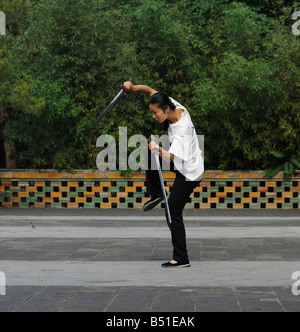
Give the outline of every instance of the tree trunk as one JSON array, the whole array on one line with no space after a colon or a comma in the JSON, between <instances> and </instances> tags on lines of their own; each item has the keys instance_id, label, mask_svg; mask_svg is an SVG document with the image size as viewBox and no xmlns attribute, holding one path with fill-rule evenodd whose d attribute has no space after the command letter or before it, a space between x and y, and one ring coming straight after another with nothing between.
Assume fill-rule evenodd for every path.
<instances>
[{"instance_id":1,"label":"tree trunk","mask_svg":"<svg viewBox=\"0 0 300 332\"><path fill-rule=\"evenodd\" d=\"M0 125L2 130L2 134L4 145L5 156L6 166L7 169L17 169L17 155L15 142L11 139L11 131L10 127L8 110L7 109L1 101L0 104ZM1 130L0 133L1 135Z\"/></svg>"},{"instance_id":2,"label":"tree trunk","mask_svg":"<svg viewBox=\"0 0 300 332\"><path fill-rule=\"evenodd\" d=\"M4 142L5 155L6 161L6 168L9 169L17 169L17 157L15 144L12 140L10 143L6 142Z\"/></svg>"},{"instance_id":3,"label":"tree trunk","mask_svg":"<svg viewBox=\"0 0 300 332\"><path fill-rule=\"evenodd\" d=\"M9 169L17 169L17 155L15 142L10 138L8 134L10 131L9 123L7 122L6 121L4 125L3 136L4 145L6 164L6 168Z\"/></svg>"}]
</instances>

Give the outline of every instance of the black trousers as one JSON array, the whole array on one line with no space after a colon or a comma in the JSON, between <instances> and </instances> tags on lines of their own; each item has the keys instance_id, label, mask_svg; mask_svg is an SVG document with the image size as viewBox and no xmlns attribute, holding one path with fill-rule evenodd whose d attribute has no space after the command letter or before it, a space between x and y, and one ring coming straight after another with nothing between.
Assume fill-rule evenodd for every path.
<instances>
[{"instance_id":1,"label":"black trousers","mask_svg":"<svg viewBox=\"0 0 300 332\"><path fill-rule=\"evenodd\" d=\"M183 218L183 211L186 204L193 191L199 186L201 181L188 181L179 171L175 170L173 161L169 170L177 174L168 201L172 220L172 224L167 223L171 232L173 248L173 259L178 262L185 262L189 260L186 242L186 233ZM151 152L149 149L149 159L148 170L146 173L146 178L147 194L154 196L162 196L162 190L160 182L159 175L157 170L152 170L151 163ZM161 157L160 159L162 165Z\"/></svg>"}]
</instances>

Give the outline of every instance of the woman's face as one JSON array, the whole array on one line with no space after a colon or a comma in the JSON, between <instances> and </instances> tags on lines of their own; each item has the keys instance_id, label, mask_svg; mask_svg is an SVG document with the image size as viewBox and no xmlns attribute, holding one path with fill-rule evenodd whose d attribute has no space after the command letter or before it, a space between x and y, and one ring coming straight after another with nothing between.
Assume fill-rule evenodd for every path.
<instances>
[{"instance_id":1,"label":"woman's face","mask_svg":"<svg viewBox=\"0 0 300 332\"><path fill-rule=\"evenodd\" d=\"M159 123L164 123L164 121L168 119L168 109L165 111L164 111L156 106L151 104L150 106L149 104L149 108L152 114L154 120L158 122Z\"/></svg>"}]
</instances>

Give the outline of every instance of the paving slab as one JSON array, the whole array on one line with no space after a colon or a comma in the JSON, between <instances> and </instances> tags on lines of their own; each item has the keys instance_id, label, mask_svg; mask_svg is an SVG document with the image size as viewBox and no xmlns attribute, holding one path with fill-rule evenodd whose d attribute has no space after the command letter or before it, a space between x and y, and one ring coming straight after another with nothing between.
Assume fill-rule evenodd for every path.
<instances>
[{"instance_id":1,"label":"paving slab","mask_svg":"<svg viewBox=\"0 0 300 332\"><path fill-rule=\"evenodd\" d=\"M294 295L292 287L300 289L297 280L292 280L292 274L300 269L300 210L210 211L186 210L184 216L188 238L188 246L192 267L188 269L164 270L160 265L171 258L172 246L163 211L153 211L146 215L140 210L72 210L0 209L0 269L6 276L6 295L0 295L0 312L11 311L35 312L39 311L54 312L84 312L89 311L106 313L125 312L173 313L222 312L300 312L300 295Z\"/></svg>"}]
</instances>

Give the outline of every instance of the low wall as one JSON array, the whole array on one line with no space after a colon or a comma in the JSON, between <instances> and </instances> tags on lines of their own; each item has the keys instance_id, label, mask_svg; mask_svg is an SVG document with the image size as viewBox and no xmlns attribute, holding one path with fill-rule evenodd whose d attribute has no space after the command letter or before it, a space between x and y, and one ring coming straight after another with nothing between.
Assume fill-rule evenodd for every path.
<instances>
[{"instance_id":1,"label":"low wall","mask_svg":"<svg viewBox=\"0 0 300 332\"><path fill-rule=\"evenodd\" d=\"M121 176L119 172L106 173L86 171L77 171L72 173L53 171L18 171L0 170L0 208L95 208L108 209L112 208L141 209L143 205L148 199L145 195L145 173L134 173L130 178ZM282 209L300 209L300 175L288 178L281 173L271 179L266 178L263 172L235 172L207 171L201 185L195 190L186 206L187 209ZM168 192L172 189L173 182L175 177L175 173L164 173L165 184ZM164 202L158 207L164 209Z\"/></svg>"}]
</instances>

